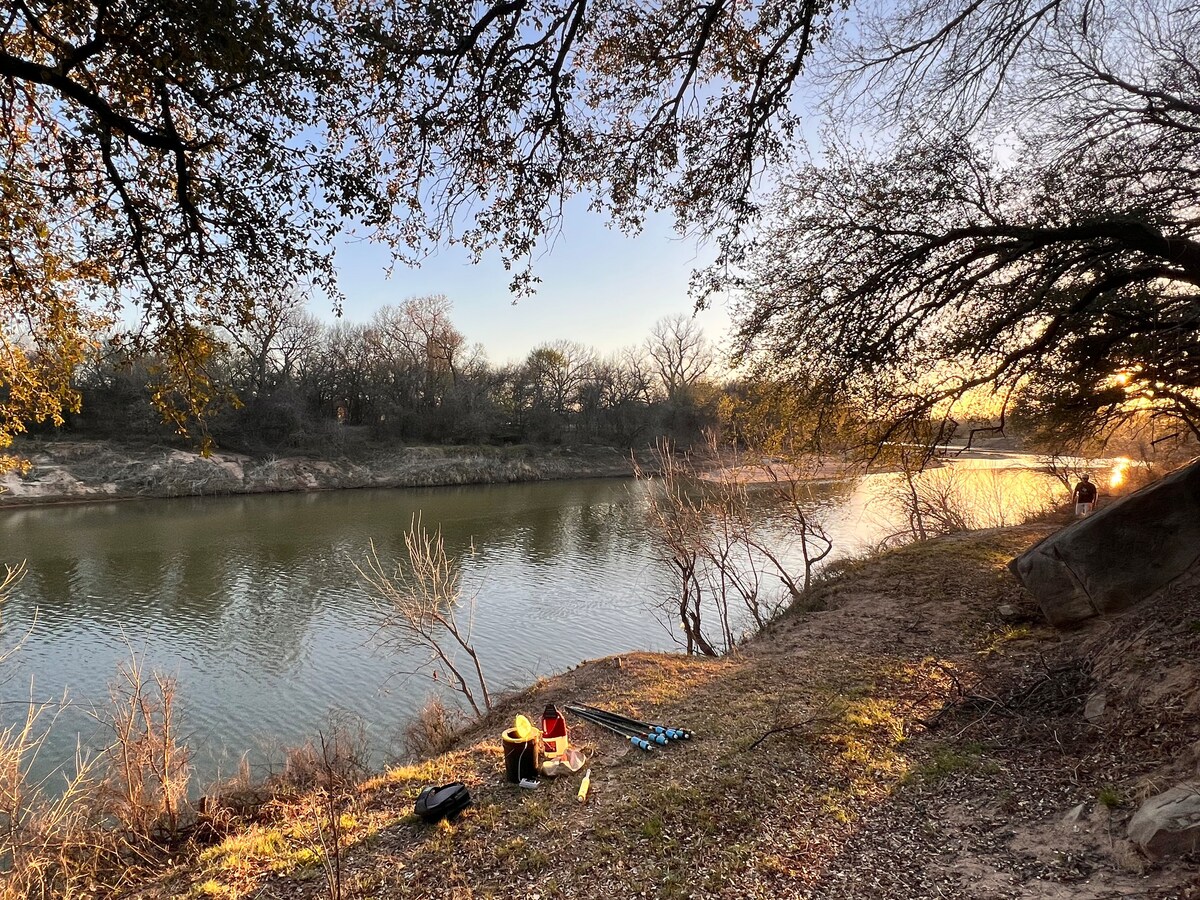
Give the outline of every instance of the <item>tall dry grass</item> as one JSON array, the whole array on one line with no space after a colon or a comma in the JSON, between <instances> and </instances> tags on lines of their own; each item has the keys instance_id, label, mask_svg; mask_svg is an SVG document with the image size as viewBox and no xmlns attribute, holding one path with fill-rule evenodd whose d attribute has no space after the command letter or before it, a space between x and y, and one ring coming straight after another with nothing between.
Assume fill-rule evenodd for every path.
<instances>
[{"instance_id":1,"label":"tall dry grass","mask_svg":"<svg viewBox=\"0 0 1200 900\"><path fill-rule=\"evenodd\" d=\"M106 772L99 788L106 812L128 836L136 842L170 844L177 840L181 827L190 816L187 798L191 775L190 750L180 742L176 679L155 671L147 671L142 660L132 651L129 660L118 665L117 677L109 684L109 703L92 714L111 739L101 754Z\"/></svg>"},{"instance_id":2,"label":"tall dry grass","mask_svg":"<svg viewBox=\"0 0 1200 900\"><path fill-rule=\"evenodd\" d=\"M42 721L48 714L52 721L57 704L31 702L24 720L0 732L0 873L0 899L9 900L71 896L79 887L96 883L99 873L115 858L116 846L101 826L103 811L97 799L98 775L96 761L77 756L74 773L62 776L63 784L49 784L50 775L38 782L31 778L32 767L50 732L50 724Z\"/></svg>"}]
</instances>

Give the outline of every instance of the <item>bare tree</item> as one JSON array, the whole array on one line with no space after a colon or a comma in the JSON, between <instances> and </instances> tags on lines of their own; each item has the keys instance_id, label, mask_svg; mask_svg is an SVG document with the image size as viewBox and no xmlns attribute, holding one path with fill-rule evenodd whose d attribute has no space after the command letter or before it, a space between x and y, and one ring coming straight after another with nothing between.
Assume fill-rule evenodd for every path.
<instances>
[{"instance_id":1,"label":"bare tree","mask_svg":"<svg viewBox=\"0 0 1200 900\"><path fill-rule=\"evenodd\" d=\"M544 404L559 416L564 416L570 411L578 408L580 400L580 391L590 376L596 362L596 355L593 349L574 341L560 340L540 345L530 353L525 363L528 377L534 391L535 404Z\"/></svg>"},{"instance_id":2,"label":"bare tree","mask_svg":"<svg viewBox=\"0 0 1200 900\"><path fill-rule=\"evenodd\" d=\"M424 528L419 515L415 515L405 536L405 557L386 570L379 559L373 543L362 566L355 565L364 583L381 603L382 621L379 629L384 644L399 651L422 650L430 655L408 674L430 670L434 678L461 694L477 716L492 708L492 701L480 660L472 642L472 615L464 625L458 621L457 610L462 601L460 564L447 555L440 530L432 534ZM469 661L469 669L458 659L458 652L465 653Z\"/></svg>"},{"instance_id":3,"label":"bare tree","mask_svg":"<svg viewBox=\"0 0 1200 900\"><path fill-rule=\"evenodd\" d=\"M737 314L742 358L810 383L815 406L857 408L868 423L861 438L880 444L920 425L935 442L953 428L956 407L982 390L1016 413L1049 449L1070 448L1133 421L1170 420L1200 440L1200 293L1200 221L1195 216L1200 190L1200 9L1181 0L1023 0L962 4L908 0L880 6L840 49L841 80L868 124L883 125L877 140L830 139L818 163L802 165L785 177L751 257L748 298Z\"/></svg>"},{"instance_id":4,"label":"bare tree","mask_svg":"<svg viewBox=\"0 0 1200 900\"><path fill-rule=\"evenodd\" d=\"M651 476L638 468L638 478L648 483L648 519L659 554L675 575L675 586L663 603L683 633L686 652L714 656L732 649L745 634L762 628L803 592L791 572L790 553L798 547L804 571L803 588L809 585L814 567L831 552L832 543L811 511L805 507L797 476L777 471L768 504L783 513L782 530L764 524L760 500L752 501L739 458L733 453L719 454L714 447L709 453L723 462L716 477L702 478L685 457L676 455L668 445L660 445L656 472Z\"/></svg>"},{"instance_id":5,"label":"bare tree","mask_svg":"<svg viewBox=\"0 0 1200 900\"><path fill-rule=\"evenodd\" d=\"M681 314L664 317L656 322L645 345L646 352L653 364L661 389L669 400L676 401L684 397L691 387L708 375L714 363L715 354L695 319Z\"/></svg>"},{"instance_id":6,"label":"bare tree","mask_svg":"<svg viewBox=\"0 0 1200 900\"><path fill-rule=\"evenodd\" d=\"M794 600L810 589L816 568L833 551L834 543L821 518L814 510L812 461L806 469L794 463L781 465L766 463L762 467L771 480L774 505L782 514L788 533L785 538L787 545L798 549L803 567L803 584L798 586L790 577L787 570L777 557L781 555L770 543L759 540L754 546L774 564L777 574Z\"/></svg>"},{"instance_id":7,"label":"bare tree","mask_svg":"<svg viewBox=\"0 0 1200 900\"><path fill-rule=\"evenodd\" d=\"M268 392L293 376L298 360L311 351L314 340L319 332L315 318L305 310L309 299L302 290L281 288L254 298L254 314L239 323L226 325L220 332L234 348L240 385L253 395Z\"/></svg>"},{"instance_id":8,"label":"bare tree","mask_svg":"<svg viewBox=\"0 0 1200 900\"><path fill-rule=\"evenodd\" d=\"M718 656L718 649L705 635L704 594L699 574L704 553L702 545L706 528L704 506L687 488L684 468L673 456L669 448L660 448L658 472L652 477L635 464L635 472L640 481L658 480L651 482L648 504L648 518L660 557L670 566L677 580L669 602L674 608L671 618L683 630L687 654L698 652L707 656Z\"/></svg>"},{"instance_id":9,"label":"bare tree","mask_svg":"<svg viewBox=\"0 0 1200 900\"><path fill-rule=\"evenodd\" d=\"M443 294L408 299L396 307L384 306L375 313L367 334L377 365L386 371L401 392L400 401L411 408L427 408L435 406L458 377L459 357L466 340L450 320L451 302Z\"/></svg>"}]
</instances>

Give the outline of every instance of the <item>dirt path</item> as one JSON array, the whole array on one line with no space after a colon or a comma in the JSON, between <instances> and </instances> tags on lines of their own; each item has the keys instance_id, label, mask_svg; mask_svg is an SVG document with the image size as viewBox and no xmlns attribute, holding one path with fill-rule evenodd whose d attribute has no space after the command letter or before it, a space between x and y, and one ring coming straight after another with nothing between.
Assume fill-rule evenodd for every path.
<instances>
[{"instance_id":1,"label":"dirt path","mask_svg":"<svg viewBox=\"0 0 1200 900\"><path fill-rule=\"evenodd\" d=\"M996 609L1005 602L1034 613L1003 564L1046 532L1046 526L973 534L924 544L849 566L814 592L814 611L794 611L731 658L713 661L644 653L589 663L517 696L461 742L462 749L366 781L345 816L344 897L1013 898L1200 897L1200 859L1151 864L1124 839L1125 824L1140 798L1196 771L1200 758L1200 590L1180 586L1166 600L1069 635L1000 621ZM298 802L277 804L269 815L140 891L138 896L328 897L313 819ZM587 806L574 802L578 777L545 782L534 791L504 785L498 733L517 710L535 717L545 702L592 702L690 726L700 738L645 755L582 723L572 724L571 740L592 755L592 796ZM409 811L421 785L465 780L476 802L452 824L421 825ZM1091 722L1083 714L1085 703L1103 692L1107 708Z\"/></svg>"}]
</instances>

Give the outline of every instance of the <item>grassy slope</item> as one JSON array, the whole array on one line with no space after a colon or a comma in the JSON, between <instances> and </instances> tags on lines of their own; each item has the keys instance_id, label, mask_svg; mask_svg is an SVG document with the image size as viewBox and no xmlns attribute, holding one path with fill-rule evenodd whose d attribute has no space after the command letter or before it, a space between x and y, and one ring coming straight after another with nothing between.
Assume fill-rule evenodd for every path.
<instances>
[{"instance_id":1,"label":"grassy slope","mask_svg":"<svg viewBox=\"0 0 1200 900\"><path fill-rule=\"evenodd\" d=\"M1189 746L1200 752L1200 698L1194 666L1200 655L1200 600L1195 589L1178 589L1163 603L1063 636L1034 625L1002 626L995 611L1000 603L1029 604L1003 564L1046 532L1045 525L947 538L846 567L814 593L815 611L793 611L730 659L708 660L645 654L595 661L532 687L462 739L459 749L418 765L393 769L363 784L347 814L345 897L1188 897L1200 878L1197 860L1151 865L1122 840L1131 803L1189 773ZM252 896L266 898L328 896L312 819L283 804L271 815L133 892L142 897ZM592 702L688 725L702 737L647 756L582 723L572 725L571 740L592 755L592 796L585 806L574 801L578 776L523 790L504 784L498 734L516 711L535 716L547 700ZM409 813L420 786L457 779L467 782L476 802L453 825L423 826ZM1083 704L1097 689L1106 691L1108 710L1098 724L1084 721ZM1064 813L1083 803L1078 821L1064 823Z\"/></svg>"}]
</instances>

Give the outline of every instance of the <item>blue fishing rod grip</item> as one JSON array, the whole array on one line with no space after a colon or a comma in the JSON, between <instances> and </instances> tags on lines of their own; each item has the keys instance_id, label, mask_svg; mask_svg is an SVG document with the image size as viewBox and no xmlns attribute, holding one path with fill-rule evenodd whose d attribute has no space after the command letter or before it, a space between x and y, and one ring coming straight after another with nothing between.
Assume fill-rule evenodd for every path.
<instances>
[{"instance_id":1,"label":"blue fishing rod grip","mask_svg":"<svg viewBox=\"0 0 1200 900\"><path fill-rule=\"evenodd\" d=\"M660 745L664 745L668 744L668 739L664 735L660 734L653 735L653 740Z\"/></svg>"},{"instance_id":2,"label":"blue fishing rod grip","mask_svg":"<svg viewBox=\"0 0 1200 900\"><path fill-rule=\"evenodd\" d=\"M684 729L677 728L670 726L654 725L653 730L658 733L664 735L670 740L685 740L691 738L691 733Z\"/></svg>"},{"instance_id":3,"label":"blue fishing rod grip","mask_svg":"<svg viewBox=\"0 0 1200 900\"><path fill-rule=\"evenodd\" d=\"M629 739L633 745L641 749L648 751L652 749L652 747L648 742L641 738L634 736L630 736Z\"/></svg>"}]
</instances>

